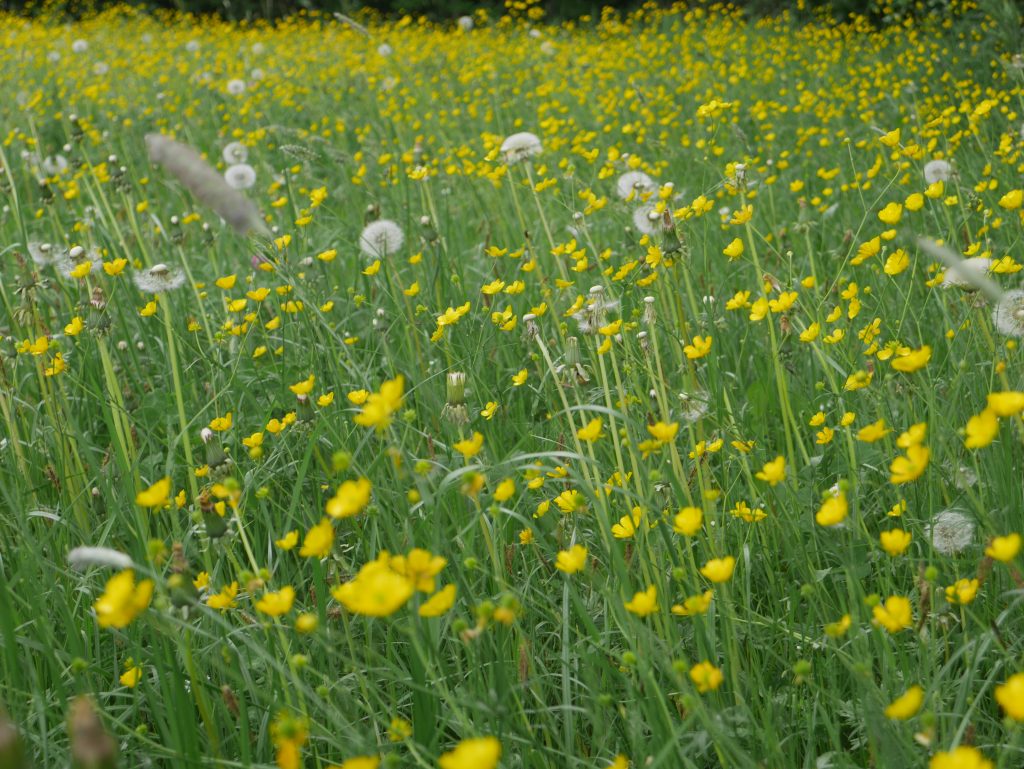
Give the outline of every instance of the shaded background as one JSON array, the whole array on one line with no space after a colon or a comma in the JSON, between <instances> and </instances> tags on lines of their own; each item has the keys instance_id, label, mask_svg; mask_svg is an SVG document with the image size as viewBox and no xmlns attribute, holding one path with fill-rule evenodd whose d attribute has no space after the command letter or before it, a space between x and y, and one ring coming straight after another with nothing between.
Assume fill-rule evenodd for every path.
<instances>
[{"instance_id":1,"label":"shaded background","mask_svg":"<svg viewBox=\"0 0 1024 769\"><path fill-rule=\"evenodd\" d=\"M177 10L195 13L214 13L230 19L274 18L302 11L340 12L354 17L374 12L390 16L408 15L425 16L435 21L450 20L484 9L492 19L509 13L539 18L539 10L543 10L545 19L557 20L599 15L604 6L627 12L640 6L640 0L541 0L534 5L532 12L501 0L369 0L358 2L351 0L129 0L116 3L102 0L0 0L0 8L21 12L36 13L44 9L74 18L96 9L116 4ZM855 12L882 23L909 16L949 12L952 7L971 6L973 2L962 0L733 0L732 4L754 14L770 14L786 10L809 15L817 10L828 10L839 19ZM984 3L1024 8L1024 0L989 0ZM698 1L690 5L709 5Z\"/></svg>"}]
</instances>

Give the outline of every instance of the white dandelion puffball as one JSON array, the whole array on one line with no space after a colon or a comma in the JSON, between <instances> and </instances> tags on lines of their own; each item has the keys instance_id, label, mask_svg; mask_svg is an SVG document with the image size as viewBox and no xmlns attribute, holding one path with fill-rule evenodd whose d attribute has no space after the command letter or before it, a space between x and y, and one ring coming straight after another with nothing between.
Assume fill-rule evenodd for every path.
<instances>
[{"instance_id":1,"label":"white dandelion puffball","mask_svg":"<svg viewBox=\"0 0 1024 769\"><path fill-rule=\"evenodd\" d=\"M242 95L246 90L246 84L244 80L235 78L228 81L226 85L226 90L228 94L235 96Z\"/></svg>"},{"instance_id":2,"label":"white dandelion puffball","mask_svg":"<svg viewBox=\"0 0 1024 769\"><path fill-rule=\"evenodd\" d=\"M107 63L102 61L94 64L93 69L93 73L99 76L106 75L109 71L110 67Z\"/></svg>"},{"instance_id":3,"label":"white dandelion puffball","mask_svg":"<svg viewBox=\"0 0 1024 769\"><path fill-rule=\"evenodd\" d=\"M1018 337L1024 336L1024 290L1013 290L1005 293L994 308L992 317L993 323L997 330L1004 335Z\"/></svg>"},{"instance_id":4,"label":"white dandelion puffball","mask_svg":"<svg viewBox=\"0 0 1024 769\"><path fill-rule=\"evenodd\" d=\"M377 49L377 53L382 57L390 57L393 53L393 47L386 43L382 43Z\"/></svg>"},{"instance_id":5,"label":"white dandelion puffball","mask_svg":"<svg viewBox=\"0 0 1024 769\"><path fill-rule=\"evenodd\" d=\"M55 263L61 255L50 243L29 242L27 245L30 256L35 264L40 267L48 266Z\"/></svg>"},{"instance_id":6,"label":"white dandelion puffball","mask_svg":"<svg viewBox=\"0 0 1024 769\"><path fill-rule=\"evenodd\" d=\"M161 293L177 289L185 283L185 276L181 271L171 268L161 262L145 270L134 273L133 278L138 289L146 293Z\"/></svg>"},{"instance_id":7,"label":"white dandelion puffball","mask_svg":"<svg viewBox=\"0 0 1024 769\"><path fill-rule=\"evenodd\" d=\"M241 142L236 141L228 144L222 149L222 158L229 164L236 164L245 163L248 158L248 148Z\"/></svg>"},{"instance_id":8,"label":"white dandelion puffball","mask_svg":"<svg viewBox=\"0 0 1024 769\"><path fill-rule=\"evenodd\" d=\"M984 277L991 265L992 260L985 257L974 257L961 261L958 265L947 269L941 287L946 288L956 287L963 289L976 289L980 280L972 280L973 275Z\"/></svg>"},{"instance_id":9,"label":"white dandelion puffball","mask_svg":"<svg viewBox=\"0 0 1024 769\"><path fill-rule=\"evenodd\" d=\"M542 142L535 134L528 132L520 132L508 136L501 145L500 150L506 164L513 164L527 159L538 154L542 151Z\"/></svg>"},{"instance_id":10,"label":"white dandelion puffball","mask_svg":"<svg viewBox=\"0 0 1024 769\"><path fill-rule=\"evenodd\" d=\"M72 44L71 48L74 53L78 54L85 53L88 49L89 45L87 41L83 39L76 39Z\"/></svg>"},{"instance_id":11,"label":"white dandelion puffball","mask_svg":"<svg viewBox=\"0 0 1024 769\"><path fill-rule=\"evenodd\" d=\"M228 167L224 173L225 180L229 186L236 190L249 189L255 184L256 178L256 173L253 167L244 163L238 163Z\"/></svg>"},{"instance_id":12,"label":"white dandelion puffball","mask_svg":"<svg viewBox=\"0 0 1024 769\"><path fill-rule=\"evenodd\" d=\"M186 43L185 47L186 51L190 53L194 53L198 51L200 47L200 43L196 40L191 40Z\"/></svg>"},{"instance_id":13,"label":"white dandelion puffball","mask_svg":"<svg viewBox=\"0 0 1024 769\"><path fill-rule=\"evenodd\" d=\"M370 258L381 258L398 251L404 243L404 235L400 226L392 220L381 219L370 223L363 230L360 236L359 246L364 255Z\"/></svg>"},{"instance_id":14,"label":"white dandelion puffball","mask_svg":"<svg viewBox=\"0 0 1024 769\"><path fill-rule=\"evenodd\" d=\"M944 555L953 555L962 551L972 544L974 537L975 525L973 520L960 510L945 510L936 515L931 524L926 527L926 535L938 552Z\"/></svg>"},{"instance_id":15,"label":"white dandelion puffball","mask_svg":"<svg viewBox=\"0 0 1024 769\"><path fill-rule=\"evenodd\" d=\"M262 55L266 49L265 45L261 42L257 41L251 45L250 49L253 54L257 56Z\"/></svg>"},{"instance_id":16,"label":"white dandelion puffball","mask_svg":"<svg viewBox=\"0 0 1024 769\"><path fill-rule=\"evenodd\" d=\"M697 422L708 413L710 406L710 395L701 389L688 392L682 392L678 394L678 398L680 406L679 416L682 421L689 423Z\"/></svg>"},{"instance_id":17,"label":"white dandelion puffball","mask_svg":"<svg viewBox=\"0 0 1024 769\"><path fill-rule=\"evenodd\" d=\"M253 68L250 72L250 78L254 81L259 81L264 80L266 76L265 72L262 68Z\"/></svg>"},{"instance_id":18,"label":"white dandelion puffball","mask_svg":"<svg viewBox=\"0 0 1024 769\"><path fill-rule=\"evenodd\" d=\"M926 183L932 184L938 181L948 181L952 172L952 167L946 160L932 160L925 164L923 172Z\"/></svg>"},{"instance_id":19,"label":"white dandelion puffball","mask_svg":"<svg viewBox=\"0 0 1024 769\"><path fill-rule=\"evenodd\" d=\"M81 546L75 548L68 553L67 558L69 565L74 569L80 571L84 570L90 566L103 566L123 570L131 567L133 563L131 557L120 551L104 547L95 547Z\"/></svg>"},{"instance_id":20,"label":"white dandelion puffball","mask_svg":"<svg viewBox=\"0 0 1024 769\"><path fill-rule=\"evenodd\" d=\"M102 256L98 248L94 247L87 251L80 246L75 246L65 253L59 255L55 262L57 270L66 278L71 278L73 270L86 261L93 263L89 271L94 274L100 270L102 265Z\"/></svg>"},{"instance_id":21,"label":"white dandelion puffball","mask_svg":"<svg viewBox=\"0 0 1024 769\"><path fill-rule=\"evenodd\" d=\"M63 155L58 154L53 156L47 156L42 163L42 168L45 173L50 176L58 175L64 172L68 167L68 163L66 159Z\"/></svg>"},{"instance_id":22,"label":"white dandelion puffball","mask_svg":"<svg viewBox=\"0 0 1024 769\"><path fill-rule=\"evenodd\" d=\"M652 178L642 171L629 171L621 175L616 182L616 191L619 197L623 199L630 199L634 193L641 193L653 190L656 185Z\"/></svg>"},{"instance_id":23,"label":"white dandelion puffball","mask_svg":"<svg viewBox=\"0 0 1024 769\"><path fill-rule=\"evenodd\" d=\"M457 23L458 26L462 31L467 32L473 29L474 25L474 19L470 16L465 15L458 18Z\"/></svg>"},{"instance_id":24,"label":"white dandelion puffball","mask_svg":"<svg viewBox=\"0 0 1024 769\"><path fill-rule=\"evenodd\" d=\"M656 224L659 217L656 211L654 203L648 203L635 210L632 217L634 226L637 230L643 234L650 235L654 234L656 230Z\"/></svg>"},{"instance_id":25,"label":"white dandelion puffball","mask_svg":"<svg viewBox=\"0 0 1024 769\"><path fill-rule=\"evenodd\" d=\"M557 51L555 44L549 40L545 40L545 41L541 43L540 48L541 52L547 56L553 56Z\"/></svg>"},{"instance_id":26,"label":"white dandelion puffball","mask_svg":"<svg viewBox=\"0 0 1024 769\"><path fill-rule=\"evenodd\" d=\"M51 63L56 63L60 61L61 56L58 51L51 51L47 53L47 61Z\"/></svg>"}]
</instances>

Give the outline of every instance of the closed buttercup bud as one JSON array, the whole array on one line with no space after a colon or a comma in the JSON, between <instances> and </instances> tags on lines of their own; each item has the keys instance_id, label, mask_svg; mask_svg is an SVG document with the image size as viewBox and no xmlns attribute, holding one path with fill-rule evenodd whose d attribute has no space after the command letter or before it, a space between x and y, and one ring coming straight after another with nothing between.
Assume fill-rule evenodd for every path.
<instances>
[{"instance_id":1,"label":"closed buttercup bud","mask_svg":"<svg viewBox=\"0 0 1024 769\"><path fill-rule=\"evenodd\" d=\"M68 720L68 730L70 739L71 765L73 769L114 769L117 765L117 744L106 731L91 699L86 696L80 696L72 702Z\"/></svg>"}]
</instances>

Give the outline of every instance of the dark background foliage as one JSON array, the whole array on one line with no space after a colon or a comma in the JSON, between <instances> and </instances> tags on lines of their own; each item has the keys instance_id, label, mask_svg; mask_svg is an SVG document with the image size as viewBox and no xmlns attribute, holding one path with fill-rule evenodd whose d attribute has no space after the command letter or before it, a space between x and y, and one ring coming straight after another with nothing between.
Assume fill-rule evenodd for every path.
<instances>
[{"instance_id":1,"label":"dark background foliage","mask_svg":"<svg viewBox=\"0 0 1024 769\"><path fill-rule=\"evenodd\" d=\"M611 7L625 13L640 6L643 0L530 0L526 3L501 0L0 0L0 9L33 14L45 10L72 18L115 4L152 8L163 8L199 14L215 14L232 19L274 18L299 12L338 12L351 16L373 13L389 16L409 15L429 18L435 21L453 20L462 15L470 15L483 8L491 18L517 12L513 5L534 5L534 15L542 8L547 20L577 19L586 16L598 17L603 7ZM860 14L882 23L910 16L948 12L955 0L730 0L732 4L754 15L774 14L787 9L806 16L824 9L840 20L851 14ZM984 5L1002 5L1024 10L1024 0L979 0ZM692 4L707 4L707 0L694 0ZM518 12L525 15L526 9L520 8Z\"/></svg>"}]
</instances>

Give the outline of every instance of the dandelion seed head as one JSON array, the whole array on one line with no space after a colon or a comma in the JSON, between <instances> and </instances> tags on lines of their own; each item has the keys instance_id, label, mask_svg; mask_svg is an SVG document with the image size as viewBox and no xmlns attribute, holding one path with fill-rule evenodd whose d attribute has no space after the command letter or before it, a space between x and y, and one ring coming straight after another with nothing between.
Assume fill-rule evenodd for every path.
<instances>
[{"instance_id":1,"label":"dandelion seed head","mask_svg":"<svg viewBox=\"0 0 1024 769\"><path fill-rule=\"evenodd\" d=\"M501 145L500 150L506 164L514 164L528 159L541 153L543 147L540 138L531 132L518 132L507 137Z\"/></svg>"},{"instance_id":2,"label":"dandelion seed head","mask_svg":"<svg viewBox=\"0 0 1024 769\"><path fill-rule=\"evenodd\" d=\"M49 176L54 176L62 174L69 166L68 162L63 155L57 154L52 156L48 156L42 160L42 170Z\"/></svg>"},{"instance_id":3,"label":"dandelion seed head","mask_svg":"<svg viewBox=\"0 0 1024 769\"><path fill-rule=\"evenodd\" d=\"M474 28L474 21L472 17L467 15L463 15L458 18L457 23L458 26L462 31L467 32Z\"/></svg>"},{"instance_id":4,"label":"dandelion seed head","mask_svg":"<svg viewBox=\"0 0 1024 769\"><path fill-rule=\"evenodd\" d=\"M993 310L992 318L993 324L1000 333L1009 336L1019 337L1024 336L1024 290L1013 290L1004 293Z\"/></svg>"},{"instance_id":5,"label":"dandelion seed head","mask_svg":"<svg viewBox=\"0 0 1024 769\"><path fill-rule=\"evenodd\" d=\"M697 422L708 413L710 406L710 397L708 393L702 390L695 390L678 393L679 409L678 416L681 421L689 423Z\"/></svg>"},{"instance_id":6,"label":"dandelion seed head","mask_svg":"<svg viewBox=\"0 0 1024 769\"><path fill-rule=\"evenodd\" d=\"M248 158L248 148L245 144L235 141L226 145L222 151L222 156L225 162L229 164L238 164L245 163Z\"/></svg>"},{"instance_id":7,"label":"dandelion seed head","mask_svg":"<svg viewBox=\"0 0 1024 769\"><path fill-rule=\"evenodd\" d=\"M370 223L362 231L359 242L360 248L364 255L372 259L385 257L400 250L404 243L404 234L400 226L392 220L382 219Z\"/></svg>"},{"instance_id":8,"label":"dandelion seed head","mask_svg":"<svg viewBox=\"0 0 1024 769\"><path fill-rule=\"evenodd\" d=\"M925 164L923 172L926 183L932 184L938 181L948 181L952 174L952 167L946 160L936 159Z\"/></svg>"},{"instance_id":9,"label":"dandelion seed head","mask_svg":"<svg viewBox=\"0 0 1024 769\"><path fill-rule=\"evenodd\" d=\"M101 269L102 261L102 256L98 248L93 247L88 252L82 246L74 246L67 252L57 257L55 261L57 270L64 278L72 278L72 271L84 262L89 261L93 264L89 271L94 273Z\"/></svg>"},{"instance_id":10,"label":"dandelion seed head","mask_svg":"<svg viewBox=\"0 0 1024 769\"><path fill-rule=\"evenodd\" d=\"M235 78L228 81L226 85L226 90L228 94L235 96L242 95L246 90L246 84L244 80Z\"/></svg>"},{"instance_id":11,"label":"dandelion seed head","mask_svg":"<svg viewBox=\"0 0 1024 769\"><path fill-rule=\"evenodd\" d=\"M973 274L986 275L992 263L991 259L984 257L973 257L962 261L955 267L951 267L946 270L942 284L942 288L948 288L955 287L963 289L975 289L979 281L969 279Z\"/></svg>"},{"instance_id":12,"label":"dandelion seed head","mask_svg":"<svg viewBox=\"0 0 1024 769\"><path fill-rule=\"evenodd\" d=\"M87 41L83 39L76 39L72 44L71 48L74 53L79 54L85 53L88 49L89 45Z\"/></svg>"},{"instance_id":13,"label":"dandelion seed head","mask_svg":"<svg viewBox=\"0 0 1024 769\"><path fill-rule=\"evenodd\" d=\"M656 226L659 216L656 211L653 203L647 203L634 211L632 218L635 229L643 234L650 235L654 234L657 228Z\"/></svg>"},{"instance_id":14,"label":"dandelion seed head","mask_svg":"<svg viewBox=\"0 0 1024 769\"><path fill-rule=\"evenodd\" d=\"M91 566L103 566L123 570L131 567L133 563L131 557L121 551L104 547L79 546L68 552L67 559L70 567L76 570L81 571Z\"/></svg>"},{"instance_id":15,"label":"dandelion seed head","mask_svg":"<svg viewBox=\"0 0 1024 769\"><path fill-rule=\"evenodd\" d=\"M60 256L59 252L49 243L29 242L27 246L30 257L37 266L42 267L48 266L55 263Z\"/></svg>"},{"instance_id":16,"label":"dandelion seed head","mask_svg":"<svg viewBox=\"0 0 1024 769\"><path fill-rule=\"evenodd\" d=\"M650 191L654 189L656 185L653 179L647 174L641 171L630 171L621 175L616 182L616 192L620 198L626 199L635 193L642 193Z\"/></svg>"},{"instance_id":17,"label":"dandelion seed head","mask_svg":"<svg viewBox=\"0 0 1024 769\"><path fill-rule=\"evenodd\" d=\"M160 263L141 271L134 273L133 278L137 288L145 293L163 293L174 290L182 286L185 281L185 276L181 271Z\"/></svg>"},{"instance_id":18,"label":"dandelion seed head","mask_svg":"<svg viewBox=\"0 0 1024 769\"><path fill-rule=\"evenodd\" d=\"M251 165L244 163L237 163L228 167L224 173L224 179L230 187L236 190L248 189L254 186L256 179L256 174L255 170Z\"/></svg>"},{"instance_id":19,"label":"dandelion seed head","mask_svg":"<svg viewBox=\"0 0 1024 769\"><path fill-rule=\"evenodd\" d=\"M937 514L926 528L926 535L938 552L944 555L953 555L962 551L972 544L974 538L975 526L974 521L963 512L951 509L943 511Z\"/></svg>"}]
</instances>

